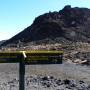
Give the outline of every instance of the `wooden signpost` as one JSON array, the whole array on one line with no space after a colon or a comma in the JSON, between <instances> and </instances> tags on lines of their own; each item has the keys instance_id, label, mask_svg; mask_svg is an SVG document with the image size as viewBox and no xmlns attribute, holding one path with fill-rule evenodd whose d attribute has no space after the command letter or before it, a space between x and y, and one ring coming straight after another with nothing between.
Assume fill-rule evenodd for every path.
<instances>
[{"instance_id":1,"label":"wooden signpost","mask_svg":"<svg viewBox=\"0 0 90 90\"><path fill-rule=\"evenodd\" d=\"M20 51L16 52L0 52L0 63L19 63L19 90L25 90L25 85L24 87L25 83L24 79L25 73L25 65L32 64L61 64L62 63L63 51Z\"/></svg>"}]
</instances>

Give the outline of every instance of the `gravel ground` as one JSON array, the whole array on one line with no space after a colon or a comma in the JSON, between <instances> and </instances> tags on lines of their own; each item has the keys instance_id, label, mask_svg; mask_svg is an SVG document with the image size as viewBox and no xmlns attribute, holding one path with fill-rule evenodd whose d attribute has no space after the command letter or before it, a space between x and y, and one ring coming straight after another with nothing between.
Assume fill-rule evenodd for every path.
<instances>
[{"instance_id":1,"label":"gravel ground","mask_svg":"<svg viewBox=\"0 0 90 90\"><path fill-rule=\"evenodd\" d=\"M90 90L90 66L83 66L77 65L70 63L66 63L66 62L62 64L45 65L26 65L26 69L25 82L25 90ZM0 90L19 90L19 75L18 70L19 72L19 67L18 65L20 64L0 64Z\"/></svg>"}]
</instances>

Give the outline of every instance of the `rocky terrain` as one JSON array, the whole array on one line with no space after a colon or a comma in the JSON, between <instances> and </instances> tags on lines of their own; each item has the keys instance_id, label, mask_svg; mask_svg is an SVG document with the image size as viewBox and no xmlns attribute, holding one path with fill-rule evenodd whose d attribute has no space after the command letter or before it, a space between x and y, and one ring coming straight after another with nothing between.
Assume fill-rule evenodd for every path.
<instances>
[{"instance_id":1,"label":"rocky terrain","mask_svg":"<svg viewBox=\"0 0 90 90\"><path fill-rule=\"evenodd\" d=\"M26 65L25 83L25 90L90 90L90 67L77 65L68 63L62 63L64 64L60 64L54 65L56 64L50 65ZM19 68L18 64L13 64L13 63L11 64L0 64L0 90L19 90L19 71L18 73Z\"/></svg>"},{"instance_id":2,"label":"rocky terrain","mask_svg":"<svg viewBox=\"0 0 90 90\"><path fill-rule=\"evenodd\" d=\"M82 8L76 7L73 8L69 5L67 5L61 10L57 12L52 12L46 13L35 18L35 19L31 26L30 26L26 28L21 32L10 39L3 42L0 42L0 52L5 51L19 51L26 50L24 51L35 50L60 50L64 51L63 58L63 62L62 64L46 65L32 65L26 66L25 85L26 90L90 90L90 29L89 31L90 25L90 9L86 8ZM14 65L8 64L0 64L0 90L17 90L19 89L18 68L19 70L18 64L12 64Z\"/></svg>"},{"instance_id":3,"label":"rocky terrain","mask_svg":"<svg viewBox=\"0 0 90 90\"><path fill-rule=\"evenodd\" d=\"M59 77L58 79L53 77L54 76L40 76L42 77L38 76L33 77L35 76L28 76L25 78L26 82L25 88L26 87L25 89L28 90L90 90L90 85L86 83L83 81L76 81L72 79L70 80L71 79L67 79L61 80ZM19 80L15 78L14 78L10 81L8 81L0 84L0 89L3 90L18 90L19 84Z\"/></svg>"}]
</instances>

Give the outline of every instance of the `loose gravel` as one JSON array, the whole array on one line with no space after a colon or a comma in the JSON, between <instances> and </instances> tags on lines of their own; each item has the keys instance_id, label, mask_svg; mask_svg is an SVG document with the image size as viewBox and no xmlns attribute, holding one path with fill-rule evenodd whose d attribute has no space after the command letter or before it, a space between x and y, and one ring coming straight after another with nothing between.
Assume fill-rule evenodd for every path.
<instances>
[{"instance_id":1,"label":"loose gravel","mask_svg":"<svg viewBox=\"0 0 90 90\"><path fill-rule=\"evenodd\" d=\"M83 66L67 63L63 63L65 64L43 65L30 65L26 66L25 83L25 90L90 90L90 67L88 66ZM0 90L19 90L19 77L18 79L19 75L18 71L19 67L18 64L0 64Z\"/></svg>"}]
</instances>

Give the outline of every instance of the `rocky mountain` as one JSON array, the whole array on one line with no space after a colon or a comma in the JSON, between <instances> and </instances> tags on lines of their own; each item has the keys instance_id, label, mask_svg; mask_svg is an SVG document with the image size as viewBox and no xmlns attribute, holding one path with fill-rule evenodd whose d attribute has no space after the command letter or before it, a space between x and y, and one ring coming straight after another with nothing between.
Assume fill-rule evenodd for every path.
<instances>
[{"instance_id":1,"label":"rocky mountain","mask_svg":"<svg viewBox=\"0 0 90 90\"><path fill-rule=\"evenodd\" d=\"M0 45L5 42L7 41L5 40L1 40L0 43Z\"/></svg>"},{"instance_id":2,"label":"rocky mountain","mask_svg":"<svg viewBox=\"0 0 90 90\"><path fill-rule=\"evenodd\" d=\"M61 10L57 12L56 11L52 12L46 13L37 17L32 24L32 25L26 28L21 32L13 37L2 44L2 45L15 44L19 43L20 42L26 43L31 42L39 42L37 41L44 42L46 40L47 43L53 41L51 42L56 42L60 43L65 42L86 42L90 43L90 9L86 8L72 7L69 5L66 6Z\"/></svg>"}]
</instances>

